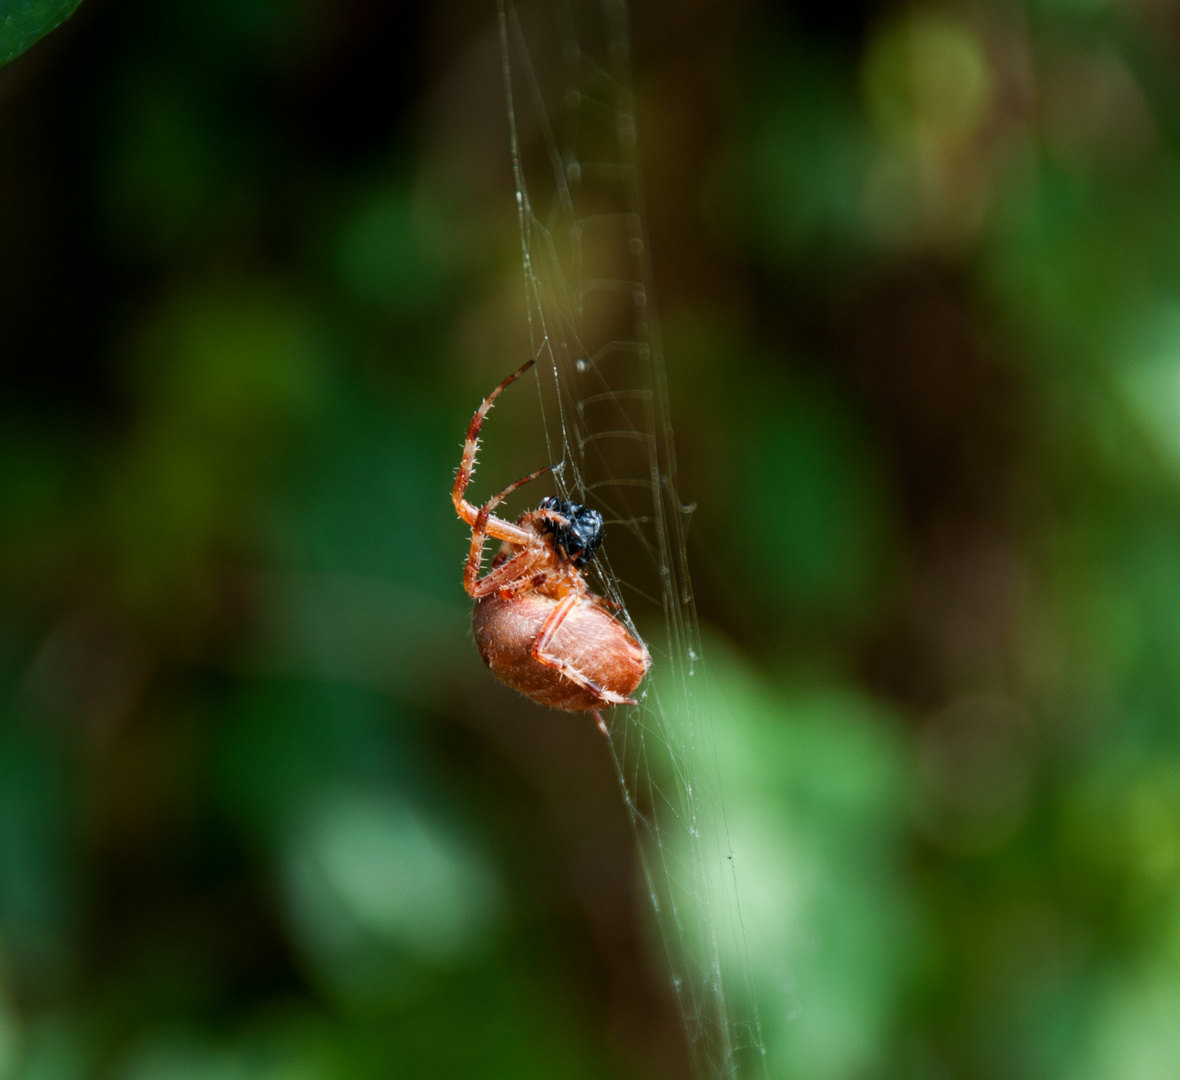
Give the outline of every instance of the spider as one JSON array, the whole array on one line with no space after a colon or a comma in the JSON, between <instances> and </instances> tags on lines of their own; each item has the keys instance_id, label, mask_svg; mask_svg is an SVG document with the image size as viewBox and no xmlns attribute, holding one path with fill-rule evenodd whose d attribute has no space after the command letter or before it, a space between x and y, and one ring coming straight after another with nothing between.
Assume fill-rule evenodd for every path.
<instances>
[{"instance_id":1,"label":"spider","mask_svg":"<svg viewBox=\"0 0 1180 1080\"><path fill-rule=\"evenodd\" d=\"M463 497L473 474L481 426L499 394L535 364L533 359L502 381L481 403L470 424L452 494L455 511L471 529L470 551L464 573L464 590L474 599L473 634L482 660L497 678L539 704L564 711L593 713L601 731L610 738L600 710L637 702L631 697L651 666L649 651L609 610L611 604L593 592L581 572L602 545L603 521L598 511L557 497L544 497L535 510L524 512L514 524L491 513L514 490L553 469L549 465L514 482L478 508ZM480 578L485 541L489 537L503 541L488 573Z\"/></svg>"}]
</instances>

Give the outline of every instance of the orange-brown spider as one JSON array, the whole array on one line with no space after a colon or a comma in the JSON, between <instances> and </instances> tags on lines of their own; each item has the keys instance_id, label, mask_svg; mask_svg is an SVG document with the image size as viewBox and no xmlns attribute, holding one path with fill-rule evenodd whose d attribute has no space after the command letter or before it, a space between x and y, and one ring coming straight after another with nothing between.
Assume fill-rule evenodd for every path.
<instances>
[{"instance_id":1,"label":"orange-brown spider","mask_svg":"<svg viewBox=\"0 0 1180 1080\"><path fill-rule=\"evenodd\" d=\"M581 572L602 542L603 522L597 511L550 495L513 523L494 516L491 511L517 488L550 470L549 466L521 478L477 508L463 497L474 470L481 427L497 396L535 363L531 360L497 386L478 407L470 424L452 494L455 511L471 529L470 551L464 574L464 588L475 601L472 626L481 658L497 678L538 703L563 711L593 713L600 729L610 737L600 710L636 701L631 697L652 664L646 647L608 610L608 602L593 593ZM487 575L480 577L485 540L490 536L503 542Z\"/></svg>"}]
</instances>

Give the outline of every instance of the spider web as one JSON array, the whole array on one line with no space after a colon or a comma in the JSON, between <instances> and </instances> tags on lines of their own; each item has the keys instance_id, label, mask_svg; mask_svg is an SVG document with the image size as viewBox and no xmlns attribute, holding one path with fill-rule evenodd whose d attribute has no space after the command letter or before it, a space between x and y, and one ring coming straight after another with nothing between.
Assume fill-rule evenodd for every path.
<instances>
[{"instance_id":1,"label":"spider web","mask_svg":"<svg viewBox=\"0 0 1180 1080\"><path fill-rule=\"evenodd\" d=\"M639 623L654 660L639 706L610 712L611 753L636 836L643 872L696 1071L702 1077L763 1076L764 1050L746 962L722 962L745 953L733 865L718 783L710 717L699 684L700 646L685 543L691 509L679 500L664 358L650 289L651 273L641 197L634 95L630 86L627 12L620 0L605 0L599 9L536 6L522 19L508 0L499 0L499 24L530 339L537 362L544 431L560 495L599 508L607 522L607 544L592 565L592 585Z\"/></svg>"}]
</instances>

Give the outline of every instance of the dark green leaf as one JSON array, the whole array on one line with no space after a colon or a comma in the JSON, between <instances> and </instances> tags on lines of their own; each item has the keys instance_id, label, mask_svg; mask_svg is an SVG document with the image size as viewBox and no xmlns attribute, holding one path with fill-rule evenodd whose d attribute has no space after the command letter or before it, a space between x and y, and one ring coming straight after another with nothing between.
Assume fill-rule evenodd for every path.
<instances>
[{"instance_id":1,"label":"dark green leaf","mask_svg":"<svg viewBox=\"0 0 1180 1080\"><path fill-rule=\"evenodd\" d=\"M74 12L81 0L0 0L0 65L6 64L24 52L37 41L58 26Z\"/></svg>"}]
</instances>

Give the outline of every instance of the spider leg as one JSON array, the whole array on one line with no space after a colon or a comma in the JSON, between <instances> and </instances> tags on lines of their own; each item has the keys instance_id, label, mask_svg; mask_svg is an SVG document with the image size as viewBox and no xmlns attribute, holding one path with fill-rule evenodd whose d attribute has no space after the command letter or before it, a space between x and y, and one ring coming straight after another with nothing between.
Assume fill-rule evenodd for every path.
<instances>
[{"instance_id":1,"label":"spider leg","mask_svg":"<svg viewBox=\"0 0 1180 1080\"><path fill-rule=\"evenodd\" d=\"M487 535L497 535L489 526L489 522L500 520L491 516L490 511L517 488L551 470L553 466L545 466L511 484L493 497L476 512L472 527L471 546L464 576L464 583L467 593L473 597L487 595L496 588L503 587L499 582L513 580L503 575L504 565L490 572L484 582L496 575L498 584L482 591L476 591L482 584L478 580L482 564L484 546ZM511 541L526 549L525 553L535 560L537 552L543 548L543 543L534 531L513 526L514 530L520 534L520 538ZM521 559L516 555L506 566L513 565Z\"/></svg>"},{"instance_id":2,"label":"spider leg","mask_svg":"<svg viewBox=\"0 0 1180 1080\"><path fill-rule=\"evenodd\" d=\"M592 693L607 707L623 704L638 704L634 699L626 698L600 686L567 661L549 654L545 650L564 620L583 597L579 592L571 592L561 599L546 619L531 648L531 656L544 665L555 669L572 682Z\"/></svg>"},{"instance_id":3,"label":"spider leg","mask_svg":"<svg viewBox=\"0 0 1180 1080\"><path fill-rule=\"evenodd\" d=\"M610 732L600 712L596 710L593 714L599 729L609 741L611 737Z\"/></svg>"},{"instance_id":4,"label":"spider leg","mask_svg":"<svg viewBox=\"0 0 1180 1080\"><path fill-rule=\"evenodd\" d=\"M539 508L523 514L519 521L520 526L527 526L536 520L549 520L560 526L567 526L571 523L565 516L553 510ZM546 468L551 471L557 467L552 465Z\"/></svg>"},{"instance_id":5,"label":"spider leg","mask_svg":"<svg viewBox=\"0 0 1180 1080\"><path fill-rule=\"evenodd\" d=\"M554 471L555 465L547 465L515 481L485 503L483 509L490 511L518 488L548 472ZM526 516L529 521L535 516L550 515L552 511L533 511ZM563 523L565 519L558 516Z\"/></svg>"},{"instance_id":6,"label":"spider leg","mask_svg":"<svg viewBox=\"0 0 1180 1080\"><path fill-rule=\"evenodd\" d=\"M515 594L532 588L532 569L539 560L539 552L532 550L523 551L499 566L493 569L482 579L478 578L479 568L477 554L474 550L465 570L464 585L468 595L477 599L505 589Z\"/></svg>"},{"instance_id":7,"label":"spider leg","mask_svg":"<svg viewBox=\"0 0 1180 1080\"><path fill-rule=\"evenodd\" d=\"M458 515L470 526L475 526L478 509L464 498L465 492L475 468L475 458L479 443L479 435L483 422L499 394L536 363L534 357L500 383L484 400L476 411L468 429L460 465L452 491L452 501ZM489 515L485 522L485 530L489 536L519 544L526 544L526 531L511 523Z\"/></svg>"}]
</instances>

